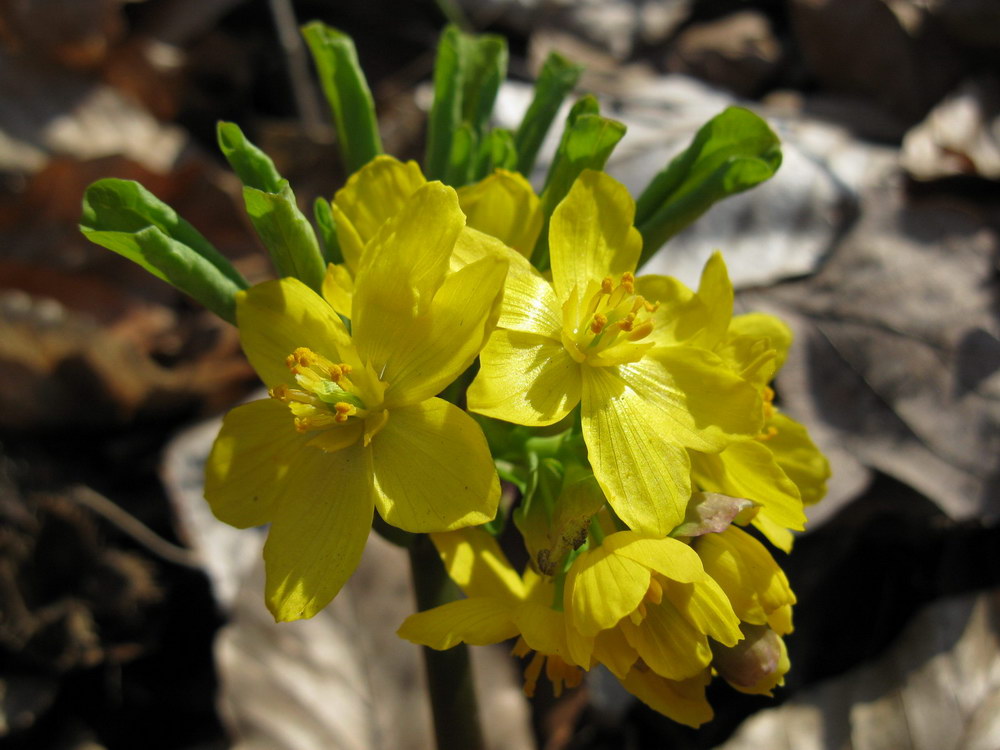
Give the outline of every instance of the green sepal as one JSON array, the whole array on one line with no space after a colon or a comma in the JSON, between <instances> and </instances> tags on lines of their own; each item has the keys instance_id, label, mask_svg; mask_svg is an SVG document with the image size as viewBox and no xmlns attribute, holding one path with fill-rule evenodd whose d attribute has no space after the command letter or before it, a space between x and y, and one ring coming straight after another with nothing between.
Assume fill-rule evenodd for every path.
<instances>
[{"instance_id":1,"label":"green sepal","mask_svg":"<svg viewBox=\"0 0 1000 750\"><path fill-rule=\"evenodd\" d=\"M749 110L737 107L730 107L702 126L686 150L677 156L653 179L637 200L635 223L643 238L643 247L640 266L668 240L695 220L717 201L746 190L772 177L781 164L780 141L764 120Z\"/></svg>"},{"instance_id":2,"label":"green sepal","mask_svg":"<svg viewBox=\"0 0 1000 750\"><path fill-rule=\"evenodd\" d=\"M438 47L434 76L434 99L429 117L424 171L429 180L441 179L447 182L450 176L470 178L474 167L472 163L460 164L455 160L463 156L474 160L478 143L484 139L497 93L506 73L508 53L505 38L495 35L466 35L455 26L448 25L442 34ZM455 145L456 138L462 138L465 142ZM466 135L458 136L464 125Z\"/></svg>"},{"instance_id":3,"label":"green sepal","mask_svg":"<svg viewBox=\"0 0 1000 750\"><path fill-rule=\"evenodd\" d=\"M301 31L310 49L323 91L330 107L342 157L349 173L353 173L383 151L377 123L373 98L358 60L355 47L349 35L315 20L302 27Z\"/></svg>"},{"instance_id":4,"label":"green sepal","mask_svg":"<svg viewBox=\"0 0 1000 750\"><path fill-rule=\"evenodd\" d=\"M235 293L248 287L246 280L211 243L172 209L135 181L108 178L96 181L84 193L80 229L89 240L129 259L196 300L227 321L235 324Z\"/></svg>"},{"instance_id":5,"label":"green sepal","mask_svg":"<svg viewBox=\"0 0 1000 750\"><path fill-rule=\"evenodd\" d=\"M268 251L280 277L297 277L320 294L326 266L318 241L311 225L299 208L287 180L281 178L269 157L247 139L240 128L234 123L219 122L218 127L218 141L224 156L244 184L243 193L246 208L254 227Z\"/></svg>"},{"instance_id":6,"label":"green sepal","mask_svg":"<svg viewBox=\"0 0 1000 750\"><path fill-rule=\"evenodd\" d=\"M597 115L598 104L595 98L589 95L577 102L569 113L557 152L549 170L541 198L541 206L545 221L532 256L532 262L541 272L549 268L548 228L549 220L555 208L567 194L576 178L586 169L601 170L615 147L624 135L626 130L625 124Z\"/></svg>"},{"instance_id":7,"label":"green sepal","mask_svg":"<svg viewBox=\"0 0 1000 750\"><path fill-rule=\"evenodd\" d=\"M461 123L454 133L451 144L451 150L446 171L442 179L443 183L456 187L460 187L470 182L475 164L478 143L476 134L469 123Z\"/></svg>"},{"instance_id":8,"label":"green sepal","mask_svg":"<svg viewBox=\"0 0 1000 750\"><path fill-rule=\"evenodd\" d=\"M583 70L583 66L575 64L553 51L545 60L535 84L533 98L514 136L514 143L517 154L517 171L528 178L533 167L542 144L565 98L576 84Z\"/></svg>"},{"instance_id":9,"label":"green sepal","mask_svg":"<svg viewBox=\"0 0 1000 750\"><path fill-rule=\"evenodd\" d=\"M340 264L344 261L336 231L336 223L332 213L331 203L319 195L315 200L313 205L314 213L314 219L318 229L318 233L324 260L328 263Z\"/></svg>"}]
</instances>

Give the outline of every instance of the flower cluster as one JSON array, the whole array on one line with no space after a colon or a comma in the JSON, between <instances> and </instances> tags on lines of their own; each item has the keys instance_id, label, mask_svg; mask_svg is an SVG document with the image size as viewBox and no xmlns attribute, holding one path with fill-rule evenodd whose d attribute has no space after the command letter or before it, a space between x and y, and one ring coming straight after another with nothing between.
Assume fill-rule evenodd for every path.
<instances>
[{"instance_id":1,"label":"flower cluster","mask_svg":"<svg viewBox=\"0 0 1000 750\"><path fill-rule=\"evenodd\" d=\"M790 667L783 637L791 632L794 595L767 545L788 552L805 521L804 507L822 498L830 469L802 426L778 410L771 384L791 346L791 331L772 315L733 315L734 292L721 254L709 258L696 291L670 277L637 273L658 247L718 200L769 178L781 162L777 138L753 112L732 107L705 124L688 147L655 177L635 202L625 187L600 170L625 127L600 115L596 99L584 96L572 107L540 197L527 181L546 131L581 70L557 56L545 63L534 99L516 133L490 127L489 113L507 62L503 39L445 30L437 63L425 168L382 154L374 107L348 37L313 23L304 29L335 118L339 145L353 174L331 200L315 201L316 232L271 160L232 123L219 124L219 146L241 181L248 215L281 278L253 286L195 229L135 182L102 179L87 189L81 227L90 239L134 261L238 326L243 350L268 389L267 395L227 414L206 465L205 496L217 518L238 527L270 525L264 549L267 605L278 621L312 617L333 599L357 566L372 527L400 544L412 544L411 534L430 534L447 571L466 597L413 615L400 626L400 636L434 649L515 639L514 653L527 659L524 691L533 695L543 671L557 694L600 663L642 702L693 727L712 717L704 688L717 675L742 692L770 694ZM514 569L496 539L509 520L516 526L530 562ZM501 503L501 479L517 490L515 503Z\"/></svg>"}]
</instances>

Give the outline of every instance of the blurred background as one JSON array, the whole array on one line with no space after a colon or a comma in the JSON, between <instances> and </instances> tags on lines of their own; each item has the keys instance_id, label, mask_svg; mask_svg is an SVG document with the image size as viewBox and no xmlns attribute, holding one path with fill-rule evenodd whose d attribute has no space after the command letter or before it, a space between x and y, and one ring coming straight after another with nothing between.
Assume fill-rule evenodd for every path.
<instances>
[{"instance_id":1,"label":"blurred background","mask_svg":"<svg viewBox=\"0 0 1000 750\"><path fill-rule=\"evenodd\" d=\"M637 193L706 120L734 102L765 116L784 141L784 165L771 183L719 205L670 243L648 266L692 283L713 248L725 251L741 309L774 311L796 329L795 350L776 384L780 406L805 423L834 465L830 491L784 565L799 596L788 683L773 700L712 688L718 718L698 731L679 727L628 698L608 676L593 672L584 687L556 699L542 686L532 707L520 695L520 666L501 647L475 651L484 720L491 748L909 748L1000 749L1000 325L997 318L1000 201L1000 4L993 0L379 0L0 0L0 747L20 750L422 748L431 744L419 653L392 633L413 606L404 555L373 537L360 570L333 606L309 622L274 626L262 604L261 532L238 532L215 522L200 496L200 469L223 412L259 387L232 329L136 266L84 240L77 230L83 188L100 177L136 178L198 228L254 282L271 273L243 210L240 189L215 147L215 122L233 119L272 157L307 209L315 195L331 196L344 180L327 113L296 26L317 18L352 34L374 95L387 152L420 159L435 41L446 21L509 37L511 83L502 89L496 116L508 127L518 123L540 61L554 49L588 67L578 90L599 94L605 113L630 127L607 169Z\"/></svg>"}]
</instances>

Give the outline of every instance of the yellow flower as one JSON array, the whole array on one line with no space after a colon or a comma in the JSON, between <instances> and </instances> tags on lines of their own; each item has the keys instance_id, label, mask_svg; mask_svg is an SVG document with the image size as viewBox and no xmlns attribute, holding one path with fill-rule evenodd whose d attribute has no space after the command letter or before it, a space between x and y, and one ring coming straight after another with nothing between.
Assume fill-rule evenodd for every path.
<instances>
[{"instance_id":1,"label":"yellow flower","mask_svg":"<svg viewBox=\"0 0 1000 750\"><path fill-rule=\"evenodd\" d=\"M415 191L425 184L426 179L415 161L402 162L390 156L380 155L352 175L341 189L336 192L331 205L344 264L329 266L322 292L339 313L349 316L355 275L366 246L384 222L396 214ZM458 198L469 227L494 237L524 255L531 253L543 221L539 200L528 182L519 174L499 169L479 182L459 189Z\"/></svg>"},{"instance_id":2,"label":"yellow flower","mask_svg":"<svg viewBox=\"0 0 1000 750\"><path fill-rule=\"evenodd\" d=\"M467 393L471 411L526 426L555 424L580 403L583 432L594 473L618 516L632 529L663 537L682 520L691 489L689 449L719 452L736 436L760 433L762 410L759 393L710 350L671 341L675 312L672 305L657 306L657 298L640 295L641 281L633 276L642 240L632 225L636 205L622 185L601 172L585 171L553 214L550 225L552 283L511 263L499 325L481 354L481 371Z\"/></svg>"},{"instance_id":3,"label":"yellow flower","mask_svg":"<svg viewBox=\"0 0 1000 750\"><path fill-rule=\"evenodd\" d=\"M434 397L473 362L495 322L507 264L490 256L449 274L450 256L465 223L454 190L433 182L412 193L395 217L380 227L358 269L349 333L339 316L325 301L294 278L257 285L237 299L237 318L244 352L269 389L270 398L240 406L228 413L207 464L205 494L216 516L237 527L272 524L264 552L267 573L266 598L272 612L279 621L313 616L334 597L358 563L376 508L386 522L411 532L447 530L486 522L494 517L500 488L485 438L473 419L456 406Z\"/></svg>"},{"instance_id":4,"label":"yellow flower","mask_svg":"<svg viewBox=\"0 0 1000 750\"><path fill-rule=\"evenodd\" d=\"M762 395L764 423L759 435L736 440L719 453L691 452L694 482L704 490L752 500L762 506L752 522L776 547L788 552L792 545L792 530L802 530L806 519L802 505L818 502L825 493L825 482L829 475L829 464L810 439L804 427L773 407L774 391L767 385L786 360L792 337L791 332L783 322L771 315L752 313L731 318L732 288L721 256L717 254L709 260L697 294L681 295L687 307L687 321L683 329L701 345L711 348L736 372L757 388ZM715 317L707 316L707 310L716 311Z\"/></svg>"},{"instance_id":5,"label":"yellow flower","mask_svg":"<svg viewBox=\"0 0 1000 750\"><path fill-rule=\"evenodd\" d=\"M569 646L574 662L587 664L593 654L617 675L623 675L639 657L656 674L671 680L684 680L700 674L712 662L708 636L729 647L740 641L739 620L720 586L706 573L696 552L689 545L674 539L651 539L629 530L608 535L598 547L584 551L573 563L565 580L564 607L570 632Z\"/></svg>"},{"instance_id":6,"label":"yellow flower","mask_svg":"<svg viewBox=\"0 0 1000 750\"><path fill-rule=\"evenodd\" d=\"M570 661L566 638L565 618L562 612L552 608L555 592L553 583L527 568L522 576L515 571L493 537L481 529L464 529L459 531L431 535L446 569L467 597L408 617L397 631L399 636L412 642L439 650L448 649L461 642L473 645L487 645L518 637L513 653L522 657L535 652L525 671L525 692L530 698L533 694L543 667L558 697L564 686L575 687L582 680L582 670Z\"/></svg>"},{"instance_id":7,"label":"yellow flower","mask_svg":"<svg viewBox=\"0 0 1000 750\"><path fill-rule=\"evenodd\" d=\"M766 548L749 534L732 525L722 532L705 534L692 541L706 571L721 586L741 621L741 630L746 638L733 648L713 647L713 665L732 687L742 692L769 695L774 687L782 684L790 665L782 636L792 632L792 608L796 600L785 575Z\"/></svg>"},{"instance_id":8,"label":"yellow flower","mask_svg":"<svg viewBox=\"0 0 1000 750\"><path fill-rule=\"evenodd\" d=\"M473 645L486 645L517 637L514 654L524 657L535 651L525 670L525 693L532 697L543 669L558 697L564 686L573 687L580 683L583 669L590 669L596 660L605 662L626 688L652 708L675 720L695 727L712 718L712 710L705 697L705 688L710 679L710 669L704 668L684 680L669 680L655 673L640 659L618 630L601 632L579 662L573 658L571 641L583 638L567 626L568 616L560 609L553 608L562 604L552 580L540 577L529 566L521 576L514 570L493 538L478 528L431 535L450 575L468 597L406 618L397 634L414 643L442 650L463 642Z\"/></svg>"}]
</instances>

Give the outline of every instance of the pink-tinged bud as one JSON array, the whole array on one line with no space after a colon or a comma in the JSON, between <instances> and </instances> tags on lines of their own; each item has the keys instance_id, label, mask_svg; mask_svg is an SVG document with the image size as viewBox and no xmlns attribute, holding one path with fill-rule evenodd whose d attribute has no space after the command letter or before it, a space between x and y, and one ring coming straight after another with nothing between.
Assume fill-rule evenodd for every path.
<instances>
[{"instance_id":1,"label":"pink-tinged bud","mask_svg":"<svg viewBox=\"0 0 1000 750\"><path fill-rule=\"evenodd\" d=\"M713 656L712 665L733 688L744 693L770 695L774 687L782 684L790 665L783 639L767 626L744 623L740 627L745 637L733 647L727 647L715 642L711 644Z\"/></svg>"}]
</instances>

